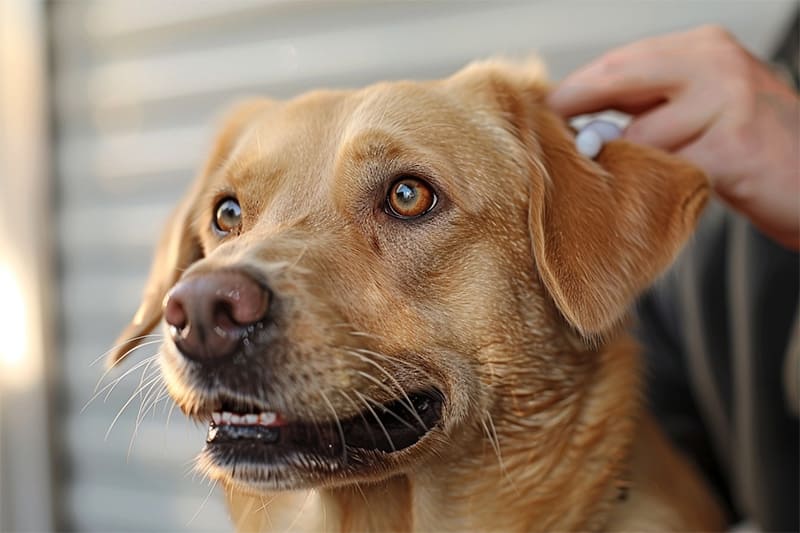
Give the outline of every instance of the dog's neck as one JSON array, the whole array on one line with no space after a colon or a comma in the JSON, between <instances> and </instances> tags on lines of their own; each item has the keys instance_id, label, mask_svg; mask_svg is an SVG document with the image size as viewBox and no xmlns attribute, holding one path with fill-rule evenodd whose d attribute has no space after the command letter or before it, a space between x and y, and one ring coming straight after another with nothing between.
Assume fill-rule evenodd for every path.
<instances>
[{"instance_id":1,"label":"dog's neck","mask_svg":"<svg viewBox=\"0 0 800 533\"><path fill-rule=\"evenodd\" d=\"M617 487L626 474L624 469L633 435L639 404L636 347L624 336L598 353L564 354L586 365L572 377L585 383L572 383L564 376L557 378L550 389L532 376L502 377L503 381L513 379L526 380L531 385L507 388L508 395L495 406L493 418L484 422L483 434L473 439L474 445L447 462L438 457L412 479L415 530L484 531L560 531L597 530L618 494ZM554 388L566 383L567 387L561 391Z\"/></svg>"},{"instance_id":2,"label":"dog's neck","mask_svg":"<svg viewBox=\"0 0 800 533\"><path fill-rule=\"evenodd\" d=\"M310 525L310 530L343 531L516 531L595 530L601 528L624 480L626 463L639 409L637 359L633 342L623 336L597 352L564 355L570 357L593 358L582 373L571 378L588 380L583 384L571 384L567 393L544 387L530 375L498 376L503 380L529 380L525 386L503 388L509 395L495 399L491 414L462 432L466 437L440 456L434 457L410 474L398 476L380 483L320 491L297 515L316 515L317 524Z\"/></svg>"}]
</instances>

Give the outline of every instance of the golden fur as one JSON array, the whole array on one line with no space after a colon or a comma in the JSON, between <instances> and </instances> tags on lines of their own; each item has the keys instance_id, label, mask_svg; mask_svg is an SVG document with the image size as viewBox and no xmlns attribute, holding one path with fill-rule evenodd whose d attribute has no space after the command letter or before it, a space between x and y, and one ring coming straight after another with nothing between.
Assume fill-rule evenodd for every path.
<instances>
[{"instance_id":1,"label":"golden fur","mask_svg":"<svg viewBox=\"0 0 800 533\"><path fill-rule=\"evenodd\" d=\"M162 241L140 311L122 338L140 336L160 323L162 298L181 277L237 265L259 270L286 304L281 343L263 357L270 379L259 363L234 394L269 396L270 404L291 419L324 420L356 414L355 394L380 402L391 401L394 384L405 389L420 383L436 385L447 397L441 423L412 447L377 458L370 468L324 475L291 472L268 484L256 467L203 463L203 468L225 486L233 518L239 530L378 531L614 531L717 530L724 524L715 501L688 463L676 454L642 408L637 348L620 326L630 302L667 267L691 232L708 195L705 177L692 166L658 151L620 141L609 143L594 162L577 155L569 129L544 104L547 88L536 67L489 62L474 64L444 81L382 83L361 90L313 92L286 102L257 100L232 110L205 168L173 218ZM380 208L393 177L410 173L430 181L441 195L434 213L412 222L393 220ZM214 393L197 386L190 367L169 341L164 345L162 367L172 396L187 414L203 418ZM214 202L224 193L237 195L245 217L241 234L222 239L209 230ZM115 360L137 344L133 340L120 346Z\"/></svg>"}]
</instances>

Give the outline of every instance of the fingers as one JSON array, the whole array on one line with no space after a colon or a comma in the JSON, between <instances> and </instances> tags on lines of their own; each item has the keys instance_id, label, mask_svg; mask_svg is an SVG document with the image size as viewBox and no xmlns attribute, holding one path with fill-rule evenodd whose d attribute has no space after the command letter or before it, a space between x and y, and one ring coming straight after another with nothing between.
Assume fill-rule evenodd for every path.
<instances>
[{"instance_id":1,"label":"fingers","mask_svg":"<svg viewBox=\"0 0 800 533\"><path fill-rule=\"evenodd\" d=\"M663 94L668 88L659 86L648 86L646 80L627 80L623 83L611 80L582 83L579 78L576 82L566 80L549 95L548 103L553 110L561 116L568 117L589 113L593 113L612 109L630 114L637 114L657 106L665 101Z\"/></svg>"},{"instance_id":2,"label":"fingers","mask_svg":"<svg viewBox=\"0 0 800 533\"><path fill-rule=\"evenodd\" d=\"M611 109L615 109L633 114L639 113L667 100L693 79L698 74L693 62L698 46L708 40L707 34L711 35L717 30L702 28L687 32L667 35L646 39L612 50L565 78L550 94L548 102L555 111L565 117Z\"/></svg>"},{"instance_id":3,"label":"fingers","mask_svg":"<svg viewBox=\"0 0 800 533\"><path fill-rule=\"evenodd\" d=\"M635 143L653 146L668 151L672 151L687 144L701 136L706 129L710 127L719 113L718 107L710 104L709 100L690 94L684 94L675 100L652 109L634 118L625 130L624 137Z\"/></svg>"},{"instance_id":4,"label":"fingers","mask_svg":"<svg viewBox=\"0 0 800 533\"><path fill-rule=\"evenodd\" d=\"M631 54L623 49L609 53L567 77L549 94L548 103L558 113L565 117L611 109L631 113L648 109L664 101L677 81L665 77L662 72L656 75L651 61L640 62L635 59L637 54Z\"/></svg>"}]
</instances>

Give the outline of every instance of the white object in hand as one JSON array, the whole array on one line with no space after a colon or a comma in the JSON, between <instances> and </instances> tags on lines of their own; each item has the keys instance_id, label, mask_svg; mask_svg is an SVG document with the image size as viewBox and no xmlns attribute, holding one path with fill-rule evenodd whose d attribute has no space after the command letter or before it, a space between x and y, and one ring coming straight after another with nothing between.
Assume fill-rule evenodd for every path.
<instances>
[{"instance_id":1,"label":"white object in hand","mask_svg":"<svg viewBox=\"0 0 800 533\"><path fill-rule=\"evenodd\" d=\"M602 149L605 143L618 138L622 136L622 131L619 126L611 122L605 120L595 119L590 122L581 128L577 134L575 140L577 150L586 157L595 158Z\"/></svg>"}]
</instances>

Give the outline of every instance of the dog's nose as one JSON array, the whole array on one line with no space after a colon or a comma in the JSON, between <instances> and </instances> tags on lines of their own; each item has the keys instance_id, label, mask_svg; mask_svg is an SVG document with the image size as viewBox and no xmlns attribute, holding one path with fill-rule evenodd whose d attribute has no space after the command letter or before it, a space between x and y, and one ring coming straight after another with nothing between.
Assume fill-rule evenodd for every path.
<instances>
[{"instance_id":1,"label":"dog's nose","mask_svg":"<svg viewBox=\"0 0 800 533\"><path fill-rule=\"evenodd\" d=\"M234 354L247 331L247 327L267 318L269 310L270 298L268 290L246 273L235 270L190 275L176 284L169 293L164 304L164 319L170 327L170 333L175 344L187 358L204 362L218 361Z\"/></svg>"}]
</instances>

